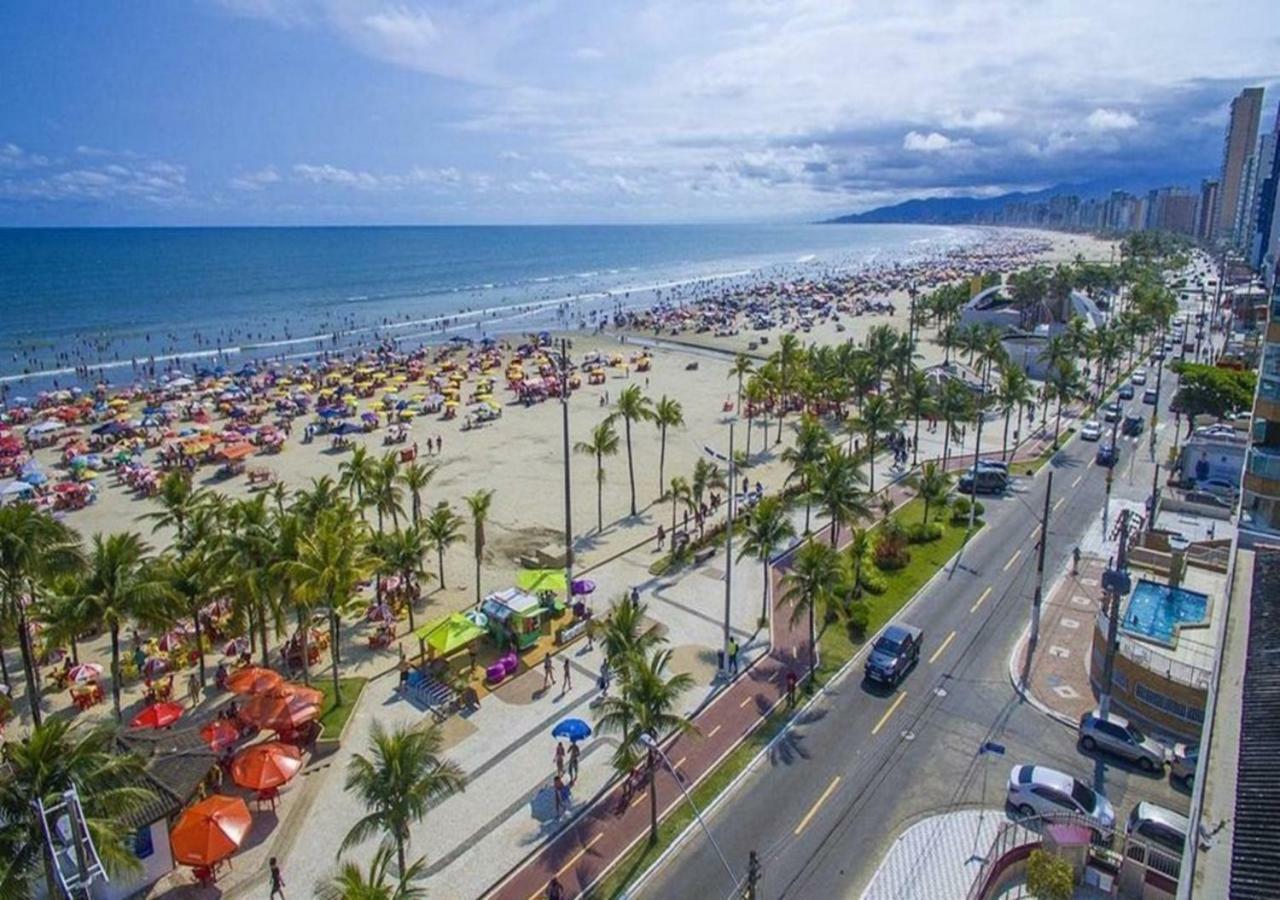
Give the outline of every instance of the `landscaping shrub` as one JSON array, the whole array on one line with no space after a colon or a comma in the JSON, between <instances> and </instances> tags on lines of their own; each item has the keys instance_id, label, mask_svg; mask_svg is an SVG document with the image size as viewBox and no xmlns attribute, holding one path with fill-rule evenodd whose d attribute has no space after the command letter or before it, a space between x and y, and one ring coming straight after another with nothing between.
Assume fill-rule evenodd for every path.
<instances>
[{"instance_id":1,"label":"landscaping shrub","mask_svg":"<svg viewBox=\"0 0 1280 900\"><path fill-rule=\"evenodd\" d=\"M856 641L865 638L869 627L871 615L868 604L854 601L849 608L846 615L846 626L851 637Z\"/></svg>"},{"instance_id":2,"label":"landscaping shrub","mask_svg":"<svg viewBox=\"0 0 1280 900\"><path fill-rule=\"evenodd\" d=\"M907 549L908 537L907 531L896 517L890 517L883 522L878 531L873 556L876 566L883 571L893 571L904 567L910 562L910 554Z\"/></svg>"},{"instance_id":3,"label":"landscaping shrub","mask_svg":"<svg viewBox=\"0 0 1280 900\"><path fill-rule=\"evenodd\" d=\"M1074 872L1070 863L1043 850L1038 849L1029 854L1026 879L1026 887L1034 896L1043 900L1070 900L1074 893Z\"/></svg>"},{"instance_id":4,"label":"landscaping shrub","mask_svg":"<svg viewBox=\"0 0 1280 900\"><path fill-rule=\"evenodd\" d=\"M887 587L887 584L884 578L874 571L872 565L865 565L859 575L859 583L865 592L875 595L883 594Z\"/></svg>"},{"instance_id":5,"label":"landscaping shrub","mask_svg":"<svg viewBox=\"0 0 1280 900\"><path fill-rule=\"evenodd\" d=\"M943 527L934 521L927 523L915 523L907 528L908 543L918 544L926 543L940 539L943 533Z\"/></svg>"},{"instance_id":6,"label":"landscaping shrub","mask_svg":"<svg viewBox=\"0 0 1280 900\"><path fill-rule=\"evenodd\" d=\"M951 505L952 509L951 522L955 524L967 523L970 515L970 498L966 496L958 496L953 500ZM979 519L985 513L985 508L979 500L976 504L976 514Z\"/></svg>"}]
</instances>

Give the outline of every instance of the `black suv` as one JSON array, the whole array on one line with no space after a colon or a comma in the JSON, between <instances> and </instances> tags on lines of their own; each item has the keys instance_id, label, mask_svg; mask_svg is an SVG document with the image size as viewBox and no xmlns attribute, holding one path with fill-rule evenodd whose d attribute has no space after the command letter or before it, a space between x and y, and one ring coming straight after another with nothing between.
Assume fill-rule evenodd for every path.
<instances>
[{"instance_id":1,"label":"black suv","mask_svg":"<svg viewBox=\"0 0 1280 900\"><path fill-rule=\"evenodd\" d=\"M1136 415L1128 415L1123 421L1121 427L1121 434L1128 436L1136 436L1142 434L1144 427L1144 421L1143 417Z\"/></svg>"},{"instance_id":2,"label":"black suv","mask_svg":"<svg viewBox=\"0 0 1280 900\"><path fill-rule=\"evenodd\" d=\"M895 623L888 626L873 646L865 664L865 675L868 680L881 682L894 686L901 682L909 668L919 661L922 639L922 629L905 623Z\"/></svg>"}]
</instances>

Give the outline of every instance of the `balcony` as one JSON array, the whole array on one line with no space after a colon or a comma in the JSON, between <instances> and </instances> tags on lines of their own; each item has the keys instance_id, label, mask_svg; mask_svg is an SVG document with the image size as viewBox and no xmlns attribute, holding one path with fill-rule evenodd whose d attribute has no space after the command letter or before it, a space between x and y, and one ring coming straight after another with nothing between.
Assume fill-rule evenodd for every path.
<instances>
[{"instance_id":1,"label":"balcony","mask_svg":"<svg viewBox=\"0 0 1280 900\"><path fill-rule=\"evenodd\" d=\"M1254 411L1255 419L1264 419L1271 422L1280 422L1280 377L1266 372L1260 380Z\"/></svg>"},{"instance_id":2,"label":"balcony","mask_svg":"<svg viewBox=\"0 0 1280 900\"><path fill-rule=\"evenodd\" d=\"M1280 449L1253 446L1249 451L1247 458L1244 479L1244 490L1268 497L1280 497Z\"/></svg>"}]
</instances>

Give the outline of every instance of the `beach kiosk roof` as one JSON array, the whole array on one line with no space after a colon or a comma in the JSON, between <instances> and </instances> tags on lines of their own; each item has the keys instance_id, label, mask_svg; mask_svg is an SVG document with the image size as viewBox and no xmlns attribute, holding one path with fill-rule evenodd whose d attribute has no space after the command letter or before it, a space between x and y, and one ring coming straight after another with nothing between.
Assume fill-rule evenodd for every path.
<instances>
[{"instance_id":1,"label":"beach kiosk roof","mask_svg":"<svg viewBox=\"0 0 1280 900\"><path fill-rule=\"evenodd\" d=\"M561 569L544 569L521 570L517 577L517 584L525 592L535 592L545 590L550 590L562 593L566 592L568 588L565 571Z\"/></svg>"},{"instance_id":2,"label":"beach kiosk roof","mask_svg":"<svg viewBox=\"0 0 1280 900\"><path fill-rule=\"evenodd\" d=\"M542 603L538 598L517 588L509 588L490 595L482 602L481 610L491 619L505 624L512 616L529 617L538 615L542 609Z\"/></svg>"},{"instance_id":3,"label":"beach kiosk roof","mask_svg":"<svg viewBox=\"0 0 1280 900\"><path fill-rule=\"evenodd\" d=\"M462 648L485 634L485 630L461 613L456 612L421 627L414 633L439 655L446 656Z\"/></svg>"}]
</instances>

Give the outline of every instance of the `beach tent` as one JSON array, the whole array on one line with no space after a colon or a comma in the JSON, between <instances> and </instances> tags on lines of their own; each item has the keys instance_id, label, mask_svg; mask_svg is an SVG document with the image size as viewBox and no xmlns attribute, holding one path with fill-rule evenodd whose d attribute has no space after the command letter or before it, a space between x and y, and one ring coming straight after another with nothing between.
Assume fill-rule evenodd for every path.
<instances>
[{"instance_id":1,"label":"beach tent","mask_svg":"<svg viewBox=\"0 0 1280 900\"><path fill-rule=\"evenodd\" d=\"M428 623L416 630L415 635L439 655L446 656L464 647L484 634L485 630L461 613L455 612L441 619Z\"/></svg>"}]
</instances>

